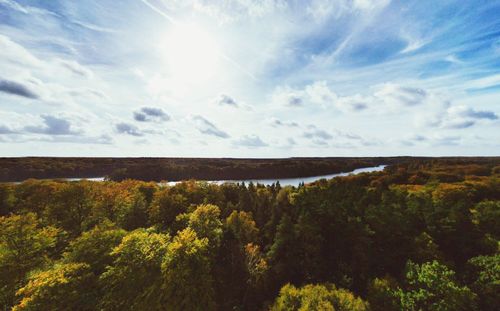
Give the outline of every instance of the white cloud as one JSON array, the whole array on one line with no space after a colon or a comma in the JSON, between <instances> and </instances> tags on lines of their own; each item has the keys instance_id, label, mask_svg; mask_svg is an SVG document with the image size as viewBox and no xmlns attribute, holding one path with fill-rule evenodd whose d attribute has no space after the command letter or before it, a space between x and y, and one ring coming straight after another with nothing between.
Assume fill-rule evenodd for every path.
<instances>
[{"instance_id":1,"label":"white cloud","mask_svg":"<svg viewBox=\"0 0 500 311\"><path fill-rule=\"evenodd\" d=\"M125 3L119 8L109 6L107 2L83 3L75 1L55 6L40 2L28 5L10 0L0 0L0 8L7 12L9 21L0 21L0 78L14 83L0 83L0 110L37 117L30 122L18 123L2 116L4 137L22 136L26 139L65 140L61 136L32 133L13 134L29 124L48 129L38 115L60 116L62 112L73 111L75 115L84 115L86 120L67 119L71 124L70 130L81 129L90 137L96 138L107 132L117 134L116 124L122 122L137 127L124 127L122 132L143 135L139 138L116 135L117 146L101 152L114 155L119 149L132 154L146 155L155 151L161 155L168 150L180 155L246 156L245 148L235 148L235 142L257 143L257 138L270 147L252 149L252 156L277 156L349 154L351 148L358 148L361 155L372 151L366 146L381 142L379 152L396 153L402 149L389 149L393 142L386 138L419 130L427 141L410 140L416 146L448 141L469 131L495 141L498 135L492 130L497 122L496 89L481 90L500 85L494 66L498 40L486 38L484 29L495 21L484 15L487 24L473 23L485 7L477 4L477 10L465 10L460 17L451 16L443 24L439 12L448 12L449 4L437 3L429 10L417 1L412 6L388 1L349 0L273 1L230 0L226 1L194 0L147 0L180 24L191 23L219 47L213 76L199 84L193 82L205 73L191 63L204 60L203 49L196 53L199 57L181 60L192 70L173 70L176 63L166 51L172 46L167 40L173 25L139 2ZM143 104L150 108L160 107L172 118L167 122L140 122L164 119L141 110ZM148 144L134 150L134 143L146 137ZM55 12L41 13L29 5L44 7ZM172 128L182 134L182 139L167 135ZM439 132L444 136L433 140L427 132ZM16 150L19 154L32 152L27 145ZM194 55L181 50L173 56ZM217 143L214 137L230 137ZM37 100L27 100L31 95L35 93ZM191 113L199 117L185 120ZM483 40L478 51L478 37ZM176 148L168 149L173 142Z\"/></svg>"},{"instance_id":2,"label":"white cloud","mask_svg":"<svg viewBox=\"0 0 500 311\"><path fill-rule=\"evenodd\" d=\"M163 109L156 107L142 107L139 111L135 111L133 114L136 121L143 122L152 122L150 121L158 122L167 121L171 119L171 118Z\"/></svg>"},{"instance_id":3,"label":"white cloud","mask_svg":"<svg viewBox=\"0 0 500 311\"><path fill-rule=\"evenodd\" d=\"M307 85L302 89L296 89L286 86L277 87L272 95L273 102L283 106L296 107L301 107L305 106L310 107L313 105L325 108L332 106L337 99L337 95L329 88L326 81L317 81Z\"/></svg>"},{"instance_id":4,"label":"white cloud","mask_svg":"<svg viewBox=\"0 0 500 311\"><path fill-rule=\"evenodd\" d=\"M424 40L416 38L409 38L408 41L407 45L402 51L401 49L401 53L407 53L415 51L427 44Z\"/></svg>"},{"instance_id":5,"label":"white cloud","mask_svg":"<svg viewBox=\"0 0 500 311\"><path fill-rule=\"evenodd\" d=\"M442 123L442 127L452 128L457 129L462 129L470 127L474 125L481 120L497 120L498 116L494 112L490 111L481 111L462 105L452 106L447 110L447 114L443 118Z\"/></svg>"},{"instance_id":6,"label":"white cloud","mask_svg":"<svg viewBox=\"0 0 500 311\"><path fill-rule=\"evenodd\" d=\"M74 130L72 125L70 121L65 118L56 116L48 115L42 115L41 117L43 121L43 125L36 126L30 125L24 127L24 131L29 133L49 135L79 135L83 132L79 130Z\"/></svg>"},{"instance_id":7,"label":"white cloud","mask_svg":"<svg viewBox=\"0 0 500 311\"><path fill-rule=\"evenodd\" d=\"M205 118L201 116L194 116L191 118L199 132L204 134L213 136L221 138L228 138L231 136L225 132L224 131L219 129L216 125L209 121Z\"/></svg>"},{"instance_id":8,"label":"white cloud","mask_svg":"<svg viewBox=\"0 0 500 311\"><path fill-rule=\"evenodd\" d=\"M56 15L56 14L50 11L31 6L26 6L22 5L15 1L11 0L0 0L0 5L3 5L13 10L20 12L24 14L31 14L52 15Z\"/></svg>"},{"instance_id":9,"label":"white cloud","mask_svg":"<svg viewBox=\"0 0 500 311\"><path fill-rule=\"evenodd\" d=\"M132 124L122 122L115 124L115 129L117 133L121 134L125 134L133 136L143 136L144 134L140 131L138 127Z\"/></svg>"},{"instance_id":10,"label":"white cloud","mask_svg":"<svg viewBox=\"0 0 500 311\"><path fill-rule=\"evenodd\" d=\"M93 24L77 20L73 20L70 22L74 23L74 24L93 31L105 33L115 33L118 32L114 29L98 26Z\"/></svg>"},{"instance_id":11,"label":"white cloud","mask_svg":"<svg viewBox=\"0 0 500 311\"><path fill-rule=\"evenodd\" d=\"M0 92L1 92L12 95L19 96L31 99L38 99L39 95L33 90L32 90L30 85L19 82L7 80L5 80L0 77Z\"/></svg>"},{"instance_id":12,"label":"white cloud","mask_svg":"<svg viewBox=\"0 0 500 311\"><path fill-rule=\"evenodd\" d=\"M291 121L281 120L273 117L269 120L269 124L274 127L299 127L299 125L297 122L293 121Z\"/></svg>"},{"instance_id":13,"label":"white cloud","mask_svg":"<svg viewBox=\"0 0 500 311\"><path fill-rule=\"evenodd\" d=\"M77 100L79 95L84 95L105 98L106 95L91 84L100 85L100 82L91 70L74 60L57 57L41 59L19 44L15 42L6 36L0 34L0 69L4 75L3 80L10 81L18 85L17 89L24 88L26 92L17 92L17 95L32 95L24 97L36 98L46 102L57 103L65 103L69 104ZM8 88L7 84L4 88Z\"/></svg>"},{"instance_id":14,"label":"white cloud","mask_svg":"<svg viewBox=\"0 0 500 311\"><path fill-rule=\"evenodd\" d=\"M293 107L300 107L304 105L305 97L304 92L299 90L295 90L287 86L282 87L277 87L274 92L272 96L272 101L279 105Z\"/></svg>"},{"instance_id":15,"label":"white cloud","mask_svg":"<svg viewBox=\"0 0 500 311\"><path fill-rule=\"evenodd\" d=\"M42 61L41 61L31 53L23 47L13 41L8 37L0 34L0 57L2 60L0 66L6 63L14 64L32 67L38 67L42 66Z\"/></svg>"},{"instance_id":16,"label":"white cloud","mask_svg":"<svg viewBox=\"0 0 500 311\"><path fill-rule=\"evenodd\" d=\"M477 110L465 105L453 105L446 101L440 102L433 102L424 109L415 115L415 123L418 127L425 128L458 129L465 129L474 126L479 123L490 122L498 120L498 116L495 112L487 110Z\"/></svg>"},{"instance_id":17,"label":"white cloud","mask_svg":"<svg viewBox=\"0 0 500 311\"><path fill-rule=\"evenodd\" d=\"M306 7L305 11L316 21L322 21L328 18L332 18L337 19L348 13L355 12L359 12L363 13L377 11L386 7L392 0L312 0Z\"/></svg>"},{"instance_id":18,"label":"white cloud","mask_svg":"<svg viewBox=\"0 0 500 311\"><path fill-rule=\"evenodd\" d=\"M218 105L223 106L228 106L237 107L239 106L235 99L225 94L221 94L215 99L215 103Z\"/></svg>"},{"instance_id":19,"label":"white cloud","mask_svg":"<svg viewBox=\"0 0 500 311\"><path fill-rule=\"evenodd\" d=\"M470 89L480 89L497 86L500 85L500 74L494 74L496 75L492 75L477 79L468 81L465 86Z\"/></svg>"},{"instance_id":20,"label":"white cloud","mask_svg":"<svg viewBox=\"0 0 500 311\"><path fill-rule=\"evenodd\" d=\"M255 135L245 135L240 138L240 139L233 141L233 144L237 146L243 146L253 148L265 147L269 145L263 141L259 136Z\"/></svg>"},{"instance_id":21,"label":"white cloud","mask_svg":"<svg viewBox=\"0 0 500 311\"><path fill-rule=\"evenodd\" d=\"M321 21L333 15L334 18L337 18L344 14L348 9L348 5L345 1L313 0L308 4L306 8L306 12L316 21Z\"/></svg>"},{"instance_id":22,"label":"white cloud","mask_svg":"<svg viewBox=\"0 0 500 311\"><path fill-rule=\"evenodd\" d=\"M329 88L326 81L317 81L305 87L305 92L308 96L309 100L313 103L318 104L324 107L328 107L332 105L337 99L337 95Z\"/></svg>"},{"instance_id":23,"label":"white cloud","mask_svg":"<svg viewBox=\"0 0 500 311\"><path fill-rule=\"evenodd\" d=\"M387 103L404 106L414 106L418 105L423 104L427 97L427 93L424 89L420 88L404 86L392 83L385 83L374 95L383 101Z\"/></svg>"},{"instance_id":24,"label":"white cloud","mask_svg":"<svg viewBox=\"0 0 500 311\"><path fill-rule=\"evenodd\" d=\"M77 62L73 60L64 60L60 59L56 62L71 73L85 78L89 78L89 79L93 77L93 74L91 70L83 66Z\"/></svg>"},{"instance_id":25,"label":"white cloud","mask_svg":"<svg viewBox=\"0 0 500 311\"><path fill-rule=\"evenodd\" d=\"M416 34L416 29L412 29L415 27L411 27L411 29L412 30L408 29L401 30L400 35L401 38L407 42L407 44L405 48L399 52L403 54L413 52L418 50L429 43L430 43L431 39L432 38L425 38L417 32Z\"/></svg>"},{"instance_id":26,"label":"white cloud","mask_svg":"<svg viewBox=\"0 0 500 311\"><path fill-rule=\"evenodd\" d=\"M356 8L362 10L366 10L368 11L381 9L385 7L390 4L391 0L354 0L353 3L354 8Z\"/></svg>"},{"instance_id":27,"label":"white cloud","mask_svg":"<svg viewBox=\"0 0 500 311\"><path fill-rule=\"evenodd\" d=\"M445 60L448 62L455 64L464 64L464 61L460 60L456 55L452 54L451 54L447 56L446 55Z\"/></svg>"},{"instance_id":28,"label":"white cloud","mask_svg":"<svg viewBox=\"0 0 500 311\"><path fill-rule=\"evenodd\" d=\"M326 81L317 81L305 86L303 89L295 89L288 86L276 88L273 94L273 102L283 106L294 107L305 107L311 109L315 107L330 108L335 107L344 112L354 112L376 107L380 108L380 105L391 106L392 108L403 107L410 107L424 104L429 97L427 91L422 88L401 85L389 82L375 87L376 91L371 95L366 96L359 94L340 96L335 93L328 85Z\"/></svg>"},{"instance_id":29,"label":"white cloud","mask_svg":"<svg viewBox=\"0 0 500 311\"><path fill-rule=\"evenodd\" d=\"M313 125L309 125L306 130L303 134L304 137L310 139L315 139L323 141L327 140L331 140L333 137L330 133Z\"/></svg>"},{"instance_id":30,"label":"white cloud","mask_svg":"<svg viewBox=\"0 0 500 311\"><path fill-rule=\"evenodd\" d=\"M350 96L339 97L337 101L336 100L336 105L340 110L345 111L360 111L368 108L371 103L374 99L370 97L365 97L359 94L354 94L356 95Z\"/></svg>"},{"instance_id":31,"label":"white cloud","mask_svg":"<svg viewBox=\"0 0 500 311\"><path fill-rule=\"evenodd\" d=\"M213 1L205 0L199 1L178 1L174 5L181 3L185 6L191 5L192 9L204 13L217 19L221 23L225 23L234 22L242 19L251 18L261 18L287 8L287 2L283 0L231 0L226 2L225 5L220 5Z\"/></svg>"}]
</instances>

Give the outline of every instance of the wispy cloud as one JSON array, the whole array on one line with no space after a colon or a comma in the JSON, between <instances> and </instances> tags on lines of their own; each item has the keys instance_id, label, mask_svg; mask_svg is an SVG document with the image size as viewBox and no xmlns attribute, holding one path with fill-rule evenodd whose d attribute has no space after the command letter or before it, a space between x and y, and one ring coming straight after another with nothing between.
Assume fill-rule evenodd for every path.
<instances>
[{"instance_id":1,"label":"wispy cloud","mask_svg":"<svg viewBox=\"0 0 500 311\"><path fill-rule=\"evenodd\" d=\"M145 122L158 121L156 122L167 121L171 119L171 118L163 109L155 107L142 107L139 111L135 111L134 114L134 119L137 121L141 122Z\"/></svg>"},{"instance_id":2,"label":"wispy cloud","mask_svg":"<svg viewBox=\"0 0 500 311\"><path fill-rule=\"evenodd\" d=\"M220 94L216 99L215 101L217 105L224 106L228 106L237 107L239 106L235 99L229 96L224 94Z\"/></svg>"},{"instance_id":3,"label":"wispy cloud","mask_svg":"<svg viewBox=\"0 0 500 311\"><path fill-rule=\"evenodd\" d=\"M0 34L0 55L2 58L3 62L22 65L25 66L29 66L30 68L42 66L42 62L36 57L26 49L22 46L16 43L10 38L4 35Z\"/></svg>"},{"instance_id":4,"label":"wispy cloud","mask_svg":"<svg viewBox=\"0 0 500 311\"><path fill-rule=\"evenodd\" d=\"M0 131L3 150L13 150L21 155L29 155L33 142L40 143L39 152L50 154L54 148L44 146L44 142L81 144L94 143L97 154L111 154L120 150L137 150L134 144L142 144L136 155L164 154L164 150L173 150L174 155L248 156L248 147L254 156L374 155L380 153L459 154L475 150L479 153L496 154L500 145L488 142L498 141L500 74L498 67L500 22L492 12L500 11L500 3L493 1L452 1L427 3L418 0L408 3L385 0L312 0L307 2L275 0L241 1L176 1L148 0L125 2L118 6L103 2L0 0ZM169 53L172 47L180 49L175 53Z\"/></svg>"},{"instance_id":5,"label":"wispy cloud","mask_svg":"<svg viewBox=\"0 0 500 311\"><path fill-rule=\"evenodd\" d=\"M365 97L359 94L354 94L356 95L349 96L339 97L337 101L336 100L336 105L340 110L349 111L361 111L368 108L368 107L373 100L372 98Z\"/></svg>"},{"instance_id":6,"label":"wispy cloud","mask_svg":"<svg viewBox=\"0 0 500 311\"><path fill-rule=\"evenodd\" d=\"M13 0L0 0L0 5L24 14L39 14L56 15L55 13L48 10L32 6L22 5L17 2Z\"/></svg>"},{"instance_id":7,"label":"wispy cloud","mask_svg":"<svg viewBox=\"0 0 500 311\"><path fill-rule=\"evenodd\" d=\"M31 99L35 99L39 98L39 95L34 92L36 91L31 90L29 86L18 82L6 80L0 78L0 92L23 97Z\"/></svg>"},{"instance_id":8,"label":"wispy cloud","mask_svg":"<svg viewBox=\"0 0 500 311\"><path fill-rule=\"evenodd\" d=\"M500 74L495 74L472 80L467 82L466 85L468 89L482 89L496 86L500 86Z\"/></svg>"},{"instance_id":9,"label":"wispy cloud","mask_svg":"<svg viewBox=\"0 0 500 311\"><path fill-rule=\"evenodd\" d=\"M143 136L144 134L134 125L128 123L122 122L120 123L115 124L115 129L117 133L121 134L125 134L133 136Z\"/></svg>"},{"instance_id":10,"label":"wispy cloud","mask_svg":"<svg viewBox=\"0 0 500 311\"><path fill-rule=\"evenodd\" d=\"M70 121L63 118L50 115L42 115L41 117L43 121L44 125L36 126L31 125L24 127L24 131L30 133L50 135L79 135L83 132L77 130L73 130Z\"/></svg>"},{"instance_id":11,"label":"wispy cloud","mask_svg":"<svg viewBox=\"0 0 500 311\"><path fill-rule=\"evenodd\" d=\"M214 124L203 117L201 116L194 116L192 119L198 131L204 134L213 136L221 138L228 138L231 136L225 132L221 130Z\"/></svg>"},{"instance_id":12,"label":"wispy cloud","mask_svg":"<svg viewBox=\"0 0 500 311\"><path fill-rule=\"evenodd\" d=\"M333 138L333 136L329 133L328 132L313 125L309 125L307 129L302 135L306 138L312 139L329 140Z\"/></svg>"},{"instance_id":13,"label":"wispy cloud","mask_svg":"<svg viewBox=\"0 0 500 311\"><path fill-rule=\"evenodd\" d=\"M293 121L287 121L278 119L273 117L269 120L269 124L274 127L290 127L294 128L295 127L299 127L299 125L297 122Z\"/></svg>"},{"instance_id":14,"label":"wispy cloud","mask_svg":"<svg viewBox=\"0 0 500 311\"><path fill-rule=\"evenodd\" d=\"M117 32L117 30L110 28L103 27L89 23L77 20L72 20L72 23L87 29L98 32L108 33L112 34Z\"/></svg>"},{"instance_id":15,"label":"wispy cloud","mask_svg":"<svg viewBox=\"0 0 500 311\"><path fill-rule=\"evenodd\" d=\"M449 108L445 116L443 116L442 126L445 127L458 129L462 129L470 127L474 125L481 120L497 120L498 116L494 112L490 111L480 111L461 105L459 106L454 106Z\"/></svg>"},{"instance_id":16,"label":"wispy cloud","mask_svg":"<svg viewBox=\"0 0 500 311\"><path fill-rule=\"evenodd\" d=\"M86 78L92 78L93 74L92 71L78 63L78 62L71 60L58 60L59 64L63 67L68 70L72 73Z\"/></svg>"},{"instance_id":17,"label":"wispy cloud","mask_svg":"<svg viewBox=\"0 0 500 311\"><path fill-rule=\"evenodd\" d=\"M323 108L332 106L338 98L337 94L331 90L325 81L316 81L307 85L303 88L294 88L287 86L280 86L276 88L273 94L273 102L286 106L293 107L300 107L310 105L315 105L323 107Z\"/></svg>"},{"instance_id":18,"label":"wispy cloud","mask_svg":"<svg viewBox=\"0 0 500 311\"><path fill-rule=\"evenodd\" d=\"M253 148L265 147L269 145L268 144L264 142L261 138L256 135L245 135L239 139L234 141L233 144L239 146L243 146Z\"/></svg>"},{"instance_id":19,"label":"wispy cloud","mask_svg":"<svg viewBox=\"0 0 500 311\"><path fill-rule=\"evenodd\" d=\"M12 134L17 133L8 127L4 125L0 125L0 135L8 134Z\"/></svg>"},{"instance_id":20,"label":"wispy cloud","mask_svg":"<svg viewBox=\"0 0 500 311\"><path fill-rule=\"evenodd\" d=\"M427 97L427 93L424 89L412 87L403 86L391 83L387 83L378 91L374 95L384 101L394 104L408 106L412 106L422 104Z\"/></svg>"}]
</instances>

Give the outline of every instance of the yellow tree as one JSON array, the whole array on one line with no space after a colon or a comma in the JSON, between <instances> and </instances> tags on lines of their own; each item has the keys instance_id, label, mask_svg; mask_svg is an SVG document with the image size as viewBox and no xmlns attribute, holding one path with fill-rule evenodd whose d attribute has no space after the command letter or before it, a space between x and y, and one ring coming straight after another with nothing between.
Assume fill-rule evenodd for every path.
<instances>
[{"instance_id":1,"label":"yellow tree","mask_svg":"<svg viewBox=\"0 0 500 311\"><path fill-rule=\"evenodd\" d=\"M14 297L15 291L18 286L22 285L26 274L33 269L40 267L49 261L49 252L55 247L59 230L52 227L41 227L35 214L29 213L25 215L15 215L8 217L0 217L0 304L3 306L11 306L14 302Z\"/></svg>"},{"instance_id":2,"label":"yellow tree","mask_svg":"<svg viewBox=\"0 0 500 311\"><path fill-rule=\"evenodd\" d=\"M19 303L13 308L13 311L60 310L79 310L83 311L90 310L94 310L97 303L96 276L92 272L89 265L82 263L69 263L67 264L58 264L48 270L35 273L30 276L28 283L17 292L21 299Z\"/></svg>"},{"instance_id":3,"label":"yellow tree","mask_svg":"<svg viewBox=\"0 0 500 311\"><path fill-rule=\"evenodd\" d=\"M103 289L103 297L101 303L101 310L164 310L160 303L164 294L162 288L162 283L161 264L166 254L170 238L167 234L156 233L150 229L137 229L124 237L119 245L110 253L114 260L113 262L100 277L100 284Z\"/></svg>"},{"instance_id":4,"label":"yellow tree","mask_svg":"<svg viewBox=\"0 0 500 311\"><path fill-rule=\"evenodd\" d=\"M199 238L194 230L190 228L186 228L177 235L169 245L166 257L162 265L162 272L164 281L163 288L165 295L162 305L167 310L189 310L196 311L215 310L213 283L211 273L211 266L209 252L208 238Z\"/></svg>"}]
</instances>

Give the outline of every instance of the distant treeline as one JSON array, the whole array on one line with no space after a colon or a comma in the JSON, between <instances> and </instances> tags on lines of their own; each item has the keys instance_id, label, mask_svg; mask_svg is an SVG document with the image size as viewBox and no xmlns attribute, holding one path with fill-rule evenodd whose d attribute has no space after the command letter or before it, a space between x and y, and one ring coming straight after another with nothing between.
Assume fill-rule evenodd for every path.
<instances>
[{"instance_id":1,"label":"distant treeline","mask_svg":"<svg viewBox=\"0 0 500 311\"><path fill-rule=\"evenodd\" d=\"M299 158L277 159L241 159L219 158L62 158L40 157L28 157L24 158L0 158L0 181L22 181L30 178L41 179L106 177L110 180L119 181L127 179L134 179L146 181L174 181L194 179L202 180L286 178L316 176L350 171L357 168L375 166L383 164L393 163L393 159L383 158Z\"/></svg>"},{"instance_id":2,"label":"distant treeline","mask_svg":"<svg viewBox=\"0 0 500 311\"><path fill-rule=\"evenodd\" d=\"M208 310L264 310L283 311L316 310L365 311L497 311L500 303L500 158L401 159L382 171L336 178L293 187L289 186L227 183L220 185L190 180L173 186L136 180L95 182L87 181L29 180L22 183L0 183L0 310L110 310Z\"/></svg>"},{"instance_id":3,"label":"distant treeline","mask_svg":"<svg viewBox=\"0 0 500 311\"><path fill-rule=\"evenodd\" d=\"M110 180L117 181L132 179L147 181L176 181L193 179L200 180L224 180L287 178L317 176L351 171L358 168L374 166L385 164L408 163L416 163L420 160L431 164L433 158L389 157L359 157L347 158L343 157L311 158L261 159L207 158L66 158L44 157L25 157L21 158L0 158L0 181L6 182L21 181L31 178L40 179L105 177ZM491 162L492 158L479 158L434 158L434 160L445 161L451 161L455 163L474 164L478 165Z\"/></svg>"}]
</instances>

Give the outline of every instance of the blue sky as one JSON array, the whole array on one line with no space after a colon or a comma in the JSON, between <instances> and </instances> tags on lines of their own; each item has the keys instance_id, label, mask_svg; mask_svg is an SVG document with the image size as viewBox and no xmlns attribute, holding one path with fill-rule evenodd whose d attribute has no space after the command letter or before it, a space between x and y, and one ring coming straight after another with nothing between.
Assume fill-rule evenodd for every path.
<instances>
[{"instance_id":1,"label":"blue sky","mask_svg":"<svg viewBox=\"0 0 500 311\"><path fill-rule=\"evenodd\" d=\"M0 0L0 156L159 156L240 157L425 155L500 155L500 1L457 1L333 0L329 1L237 0L215 1L204 0L42 1Z\"/></svg>"}]
</instances>

